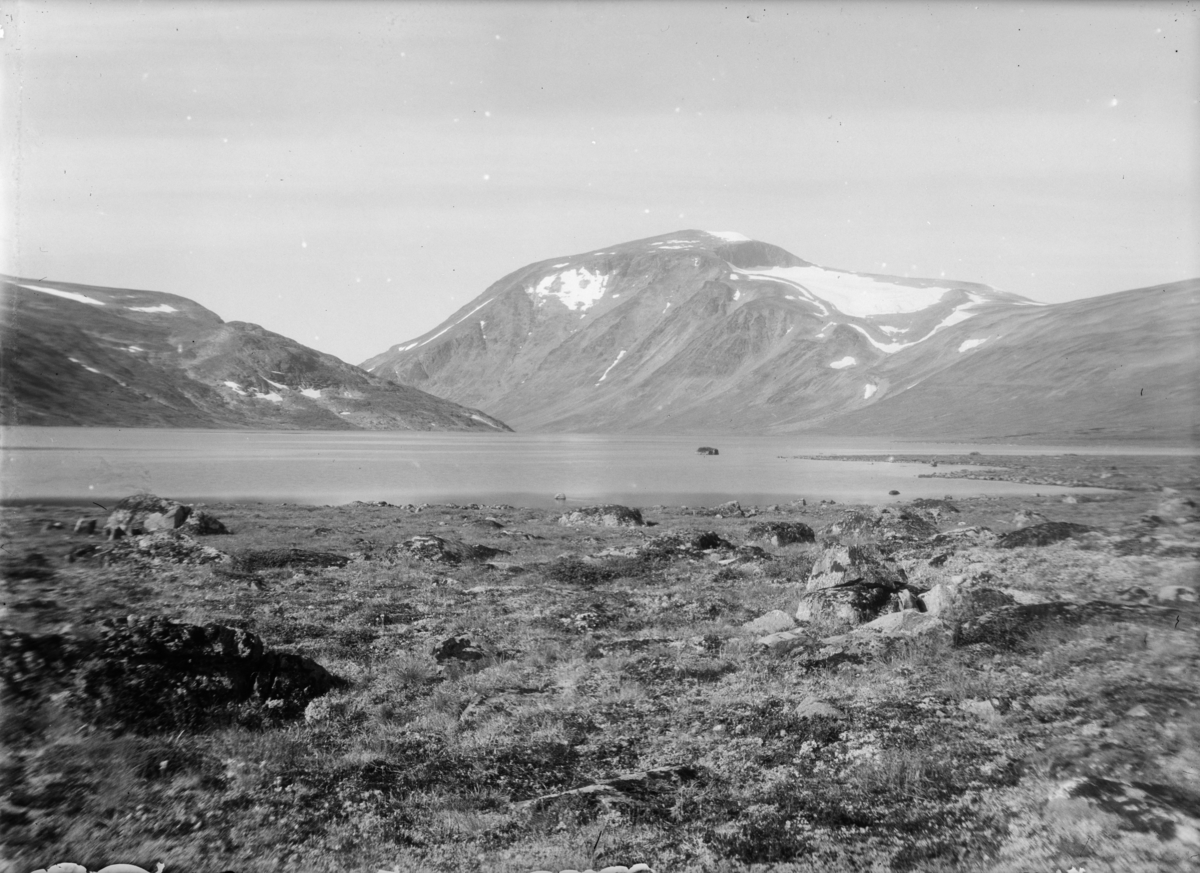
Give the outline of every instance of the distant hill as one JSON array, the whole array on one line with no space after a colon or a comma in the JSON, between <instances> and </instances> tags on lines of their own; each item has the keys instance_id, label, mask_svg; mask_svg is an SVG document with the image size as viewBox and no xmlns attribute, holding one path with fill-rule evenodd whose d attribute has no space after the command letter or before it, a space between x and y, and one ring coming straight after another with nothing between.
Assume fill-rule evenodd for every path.
<instances>
[{"instance_id":1,"label":"distant hill","mask_svg":"<svg viewBox=\"0 0 1200 873\"><path fill-rule=\"evenodd\" d=\"M1193 440L1197 434L1200 318L1200 279L1050 306L974 283L865 274L814 266L778 247L733 233L689 230L535 263L502 278L436 328L366 360L364 369L495 413L522 430L788 433L807 431L928 438L1040 440L1075 439Z\"/></svg>"},{"instance_id":2,"label":"distant hill","mask_svg":"<svg viewBox=\"0 0 1200 873\"><path fill-rule=\"evenodd\" d=\"M507 425L489 415L371 375L354 366L254 324L222 321L216 314L186 298L158 292L96 287L62 282L0 277L3 317L0 323L0 424L284 429L449 430L508 431Z\"/></svg>"}]
</instances>

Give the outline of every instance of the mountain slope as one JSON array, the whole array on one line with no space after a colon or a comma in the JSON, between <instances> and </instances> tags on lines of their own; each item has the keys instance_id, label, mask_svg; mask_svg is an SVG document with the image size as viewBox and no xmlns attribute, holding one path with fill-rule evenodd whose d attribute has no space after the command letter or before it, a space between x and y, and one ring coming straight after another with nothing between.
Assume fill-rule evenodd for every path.
<instances>
[{"instance_id":1,"label":"mountain slope","mask_svg":"<svg viewBox=\"0 0 1200 873\"><path fill-rule=\"evenodd\" d=\"M931 437L1046 438L1073 436L1187 439L1194 435L1197 301L1194 281L1051 307L973 283L901 278L821 268L776 247L734 234L691 230L540 262L502 278L434 330L365 361L371 372L494 412L519 428L563 431L792 432L811 430ZM1132 386L1153 389L1129 399Z\"/></svg>"},{"instance_id":2,"label":"mountain slope","mask_svg":"<svg viewBox=\"0 0 1200 873\"><path fill-rule=\"evenodd\" d=\"M422 391L374 377L358 368L252 324L222 321L216 314L186 298L162 293L0 277L4 316L0 331L0 420L3 424L293 429L509 430L501 421Z\"/></svg>"}]
</instances>

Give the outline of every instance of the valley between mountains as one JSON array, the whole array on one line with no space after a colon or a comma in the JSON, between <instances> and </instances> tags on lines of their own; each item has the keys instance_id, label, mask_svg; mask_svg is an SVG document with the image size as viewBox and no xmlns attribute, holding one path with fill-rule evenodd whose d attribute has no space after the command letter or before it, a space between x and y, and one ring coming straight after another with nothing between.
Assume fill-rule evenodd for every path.
<instances>
[{"instance_id":1,"label":"valley between mountains","mask_svg":"<svg viewBox=\"0 0 1200 873\"><path fill-rule=\"evenodd\" d=\"M191 300L174 295L42 280L4 279L0 398L4 424L295 429L442 430L779 435L797 433L1036 443L1118 442L1192 444L1200 435L1200 278L1048 306L980 284L860 273L817 266L778 247L734 233L688 230L531 264L504 277L432 330L353 366L256 325L224 320Z\"/></svg>"}]
</instances>

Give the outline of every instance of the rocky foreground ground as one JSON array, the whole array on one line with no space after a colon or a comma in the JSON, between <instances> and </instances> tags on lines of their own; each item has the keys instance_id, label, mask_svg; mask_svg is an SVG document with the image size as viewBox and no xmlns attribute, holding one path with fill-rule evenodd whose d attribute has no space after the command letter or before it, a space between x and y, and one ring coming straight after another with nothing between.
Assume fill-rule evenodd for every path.
<instances>
[{"instance_id":1,"label":"rocky foreground ground","mask_svg":"<svg viewBox=\"0 0 1200 873\"><path fill-rule=\"evenodd\" d=\"M0 639L3 757L0 761L0 870L25 872L70 860L94 870L118 861L167 870L554 870L645 864L656 870L1188 871L1200 863L1200 516L1194 459L1069 458L1078 481L1107 487L1072 497L928 499L877 507L795 502L768 507L588 507L566 502L557 511L474 505L328 507L252 504L190 507L143 495L113 507L17 506L3 509L4 616ZM1021 458L1009 475L1061 478L1063 459Z\"/></svg>"}]
</instances>

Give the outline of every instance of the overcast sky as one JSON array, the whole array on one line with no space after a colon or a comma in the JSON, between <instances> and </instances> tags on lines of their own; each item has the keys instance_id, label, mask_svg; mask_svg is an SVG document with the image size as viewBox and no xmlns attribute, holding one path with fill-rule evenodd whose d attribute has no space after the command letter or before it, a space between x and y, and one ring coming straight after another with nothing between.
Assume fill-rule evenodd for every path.
<instances>
[{"instance_id":1,"label":"overcast sky","mask_svg":"<svg viewBox=\"0 0 1200 873\"><path fill-rule=\"evenodd\" d=\"M84 2L23 0L2 6L5 134L3 272L29 277L166 291L192 298L229 320L252 321L355 363L431 328L505 274L531 262L685 228L739 231L827 267L982 282L1041 301L1058 302L1200 275L1200 4L1158 3L574 2Z\"/></svg>"}]
</instances>

